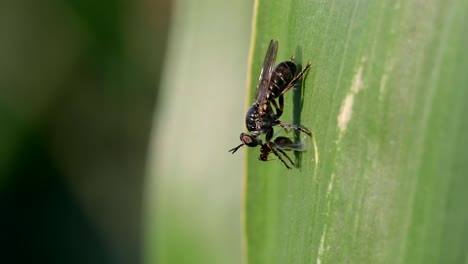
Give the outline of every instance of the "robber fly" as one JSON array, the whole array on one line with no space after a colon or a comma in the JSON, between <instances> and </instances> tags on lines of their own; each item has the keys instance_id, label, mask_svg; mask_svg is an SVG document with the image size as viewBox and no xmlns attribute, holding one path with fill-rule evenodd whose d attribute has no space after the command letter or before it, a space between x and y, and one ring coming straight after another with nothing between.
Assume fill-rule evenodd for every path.
<instances>
[{"instance_id":1,"label":"robber fly","mask_svg":"<svg viewBox=\"0 0 468 264\"><path fill-rule=\"evenodd\" d=\"M306 67L295 76L297 68L293 60L281 62L275 67L274 67L278 49L278 42L271 40L268 48L265 57L256 90L255 100L253 104L246 113L246 126L250 134L244 133L240 133L240 138L241 144L228 151L234 154L238 149L244 145L251 147L255 147L259 145L263 146L262 141L258 138L262 134L266 134L266 144L271 150L273 146L268 146L273 136L273 126L278 125L287 128L292 128L311 136L311 132L304 127L297 125L284 122L279 120L283 112L284 102L284 94L288 91L300 80L310 67L311 63L307 63Z\"/></svg>"},{"instance_id":2,"label":"robber fly","mask_svg":"<svg viewBox=\"0 0 468 264\"><path fill-rule=\"evenodd\" d=\"M295 151L306 151L306 145L304 142L294 143L289 137L280 136L269 142L269 144L266 143L261 146L259 160L268 161L268 156L271 152L275 154L288 169L292 169L283 158L284 156L292 166L295 166L294 162L290 158L284 151L292 150Z\"/></svg>"}]
</instances>

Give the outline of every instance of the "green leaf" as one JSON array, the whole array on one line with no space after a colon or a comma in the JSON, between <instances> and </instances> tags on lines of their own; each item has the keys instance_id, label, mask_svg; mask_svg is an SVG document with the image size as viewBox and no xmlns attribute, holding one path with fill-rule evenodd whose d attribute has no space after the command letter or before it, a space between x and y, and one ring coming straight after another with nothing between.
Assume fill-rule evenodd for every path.
<instances>
[{"instance_id":1,"label":"green leaf","mask_svg":"<svg viewBox=\"0 0 468 264\"><path fill-rule=\"evenodd\" d=\"M248 150L245 202L246 257L250 263L466 263L468 256L468 191L468 131L468 103L468 33L468 2L460 0L419 2L415 1L270 1L258 0L255 13L251 77L251 104L263 58L270 39L279 40L278 62L289 59L295 53L297 63L313 62L301 88L286 93L284 122L297 122L313 131L317 149L311 144L306 153L290 156L298 159L301 168L287 170L279 160L264 162L258 160L258 149Z\"/></svg>"}]
</instances>

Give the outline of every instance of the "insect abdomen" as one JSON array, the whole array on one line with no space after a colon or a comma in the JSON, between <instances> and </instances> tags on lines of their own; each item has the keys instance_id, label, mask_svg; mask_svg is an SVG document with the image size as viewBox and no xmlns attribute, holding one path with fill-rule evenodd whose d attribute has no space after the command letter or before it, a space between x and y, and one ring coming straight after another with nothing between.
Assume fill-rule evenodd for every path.
<instances>
[{"instance_id":1,"label":"insect abdomen","mask_svg":"<svg viewBox=\"0 0 468 264\"><path fill-rule=\"evenodd\" d=\"M271 78L271 83L269 88L271 94L270 99L276 98L283 90L286 86L294 77L294 75L296 71L296 65L291 61L284 61L277 65L272 73Z\"/></svg>"}]
</instances>

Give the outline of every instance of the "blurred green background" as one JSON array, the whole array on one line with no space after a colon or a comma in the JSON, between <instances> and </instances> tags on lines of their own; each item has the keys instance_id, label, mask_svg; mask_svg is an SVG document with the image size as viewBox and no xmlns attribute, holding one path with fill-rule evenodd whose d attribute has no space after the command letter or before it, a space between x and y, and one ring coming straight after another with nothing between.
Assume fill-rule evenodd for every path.
<instances>
[{"instance_id":1,"label":"blurred green background","mask_svg":"<svg viewBox=\"0 0 468 264\"><path fill-rule=\"evenodd\" d=\"M323 173L314 178L282 177L285 170L280 162L261 163L257 161L258 151L250 151L249 173L243 170L246 147L233 156L226 151L239 144L247 98L247 73L254 73L254 80L261 67L248 68L248 64L260 65L270 37L279 39L281 44L278 60L289 57L297 44L303 46L303 60L311 58L313 65L306 80L308 104L302 120L317 136L323 164L334 167L333 155L334 136L324 140L320 124L335 124L342 98L334 95L336 89L346 94L350 82L342 85L335 84L340 63L348 62L344 76L353 77L355 65L367 62L364 77L380 78L379 71L386 73L380 57L354 57L371 37L393 33L392 25L400 25L408 36L419 36L419 28L406 27L400 15L420 24L425 33L439 42L438 33L411 12L416 9L428 22L435 22L426 14L444 14L443 3L434 1L429 5L420 2L394 3L390 1L313 1L299 0L281 5L276 1L262 1L255 32L251 32L254 1L178 0L95 1L85 0L4 0L0 4L0 263L240 263L246 260L243 199L249 199L246 224L251 224L249 250L251 260L260 255L280 263L287 254L310 261L310 249L327 261L328 247L319 246L320 236L315 236L315 245L296 238L312 238L300 229L287 239L272 225L272 237L264 236L261 229L275 223L286 231L296 227L276 220L291 216L291 221L307 222L309 233L328 225L321 211L304 210L312 204L292 189L282 193L273 188L266 191L251 183L271 184L279 189L288 188L283 182L290 181L301 190L310 186L299 181L305 178L312 187L303 193L316 197L317 208L332 205L336 196L327 197L328 179L333 174ZM459 59L460 63L443 64L438 57L434 65L458 86L448 86L466 96L463 72L466 64L466 53L446 55ZM438 166L439 154L448 153L466 165L466 151L460 146L456 155L444 146L446 134L443 126L434 123L437 146L445 151L424 152L420 157L429 165ZM424 195L431 186L430 201L417 196L423 207L415 206L414 233L419 234L419 217L425 217L424 210L437 213L432 201L441 201L435 180L432 185L421 184L422 192L408 191L408 195ZM401 64L392 64L391 71L403 73L388 80L386 91L403 80L413 84L413 74L404 70L414 64L414 54L401 53ZM467 36L460 34L467 12L446 5L457 12L453 42L460 52ZM380 26L366 20L368 10L392 12L391 21L377 13L372 14L386 25L381 32ZM460 217L454 216L460 231L460 248L466 244L465 211ZM428 71L417 75L423 96L426 82L435 87ZM364 156L344 155L346 163L358 170ZM341 153L347 153L356 142L367 143L369 138L355 134ZM429 232L422 232L414 241L442 250L425 237ZM445 122L450 115L442 102L434 111ZM364 239L372 234L381 243L393 242L399 248L399 240L384 240L374 231L362 233ZM348 26L354 29L370 27L362 37L344 32ZM347 180L359 179L336 173L337 184L342 179L345 193L349 190ZM387 53L386 44L400 49L400 42L382 44L374 42L379 52ZM397 116L386 110L382 114L391 116L396 124L400 117L417 119L404 113ZM392 100L405 99L407 86L400 86L403 92L392 94ZM351 252L361 245L347 232ZM467 121L454 119L451 124L463 131ZM427 253L426 248L412 251L411 245L409 251L417 258ZM342 202L351 205L368 200L357 197ZM245 174L250 180L247 198L241 192L245 187ZM337 220L336 237L346 232ZM344 39L352 40L348 50L342 50ZM414 170L414 165L394 166L398 169ZM389 104L389 108L404 112L406 108ZM373 216L377 210L362 211L364 216ZM288 174L306 174L306 170L293 170ZM358 17L356 24L348 23L348 17ZM318 222L299 215L310 213ZM360 183L362 190L372 193L372 189ZM462 200L456 199L456 205L455 210L462 207ZM272 199L251 199L271 194ZM371 166L377 159L373 156L367 160ZM261 209L277 206L266 214ZM387 130L381 135L388 136L396 131ZM374 199L382 211L387 207ZM461 117L462 104L455 104ZM401 218L401 211L395 211L395 219ZM382 77L381 85L387 84L387 77ZM398 198L406 206L405 195ZM390 182L395 179L388 169ZM423 37L416 44L426 44ZM448 183L443 176L439 182ZM303 247L302 255L295 253ZM313 166L312 159L305 166ZM378 181L385 190L384 181Z\"/></svg>"},{"instance_id":2,"label":"blurred green background","mask_svg":"<svg viewBox=\"0 0 468 264\"><path fill-rule=\"evenodd\" d=\"M123 0L92 1L88 0L5 0L0 3L0 183L1 263L155 263L175 263L164 253L173 250L180 253L178 258L203 263L240 262L241 255L240 200L242 154L232 157L225 151L237 143L244 103L252 2L240 1L230 4L213 1ZM192 257L177 246L192 242L197 246ZM163 235L180 226L177 222L188 228L177 237ZM179 76L190 76L189 82L180 80ZM161 73L173 76L161 80ZM158 190L159 183L170 183ZM153 231L160 232L162 236L153 235Z\"/></svg>"}]
</instances>

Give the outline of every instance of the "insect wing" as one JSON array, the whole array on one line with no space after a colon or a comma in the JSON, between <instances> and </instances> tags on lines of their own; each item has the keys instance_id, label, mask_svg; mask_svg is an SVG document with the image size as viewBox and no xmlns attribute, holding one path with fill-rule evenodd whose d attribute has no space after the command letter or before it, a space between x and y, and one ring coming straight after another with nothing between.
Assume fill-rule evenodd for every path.
<instances>
[{"instance_id":1,"label":"insect wing","mask_svg":"<svg viewBox=\"0 0 468 264\"><path fill-rule=\"evenodd\" d=\"M268 90L272 72L274 68L278 49L278 42L271 40L265 56L262 68L257 86L256 91L255 101L260 105L264 105L268 92ZM262 106L259 110L261 116L262 115L263 109Z\"/></svg>"},{"instance_id":2,"label":"insect wing","mask_svg":"<svg viewBox=\"0 0 468 264\"><path fill-rule=\"evenodd\" d=\"M295 143L290 139L286 137L277 137L274 141L276 147L283 150L302 151L306 151L307 147L307 145L306 141L300 141L296 143Z\"/></svg>"}]
</instances>

